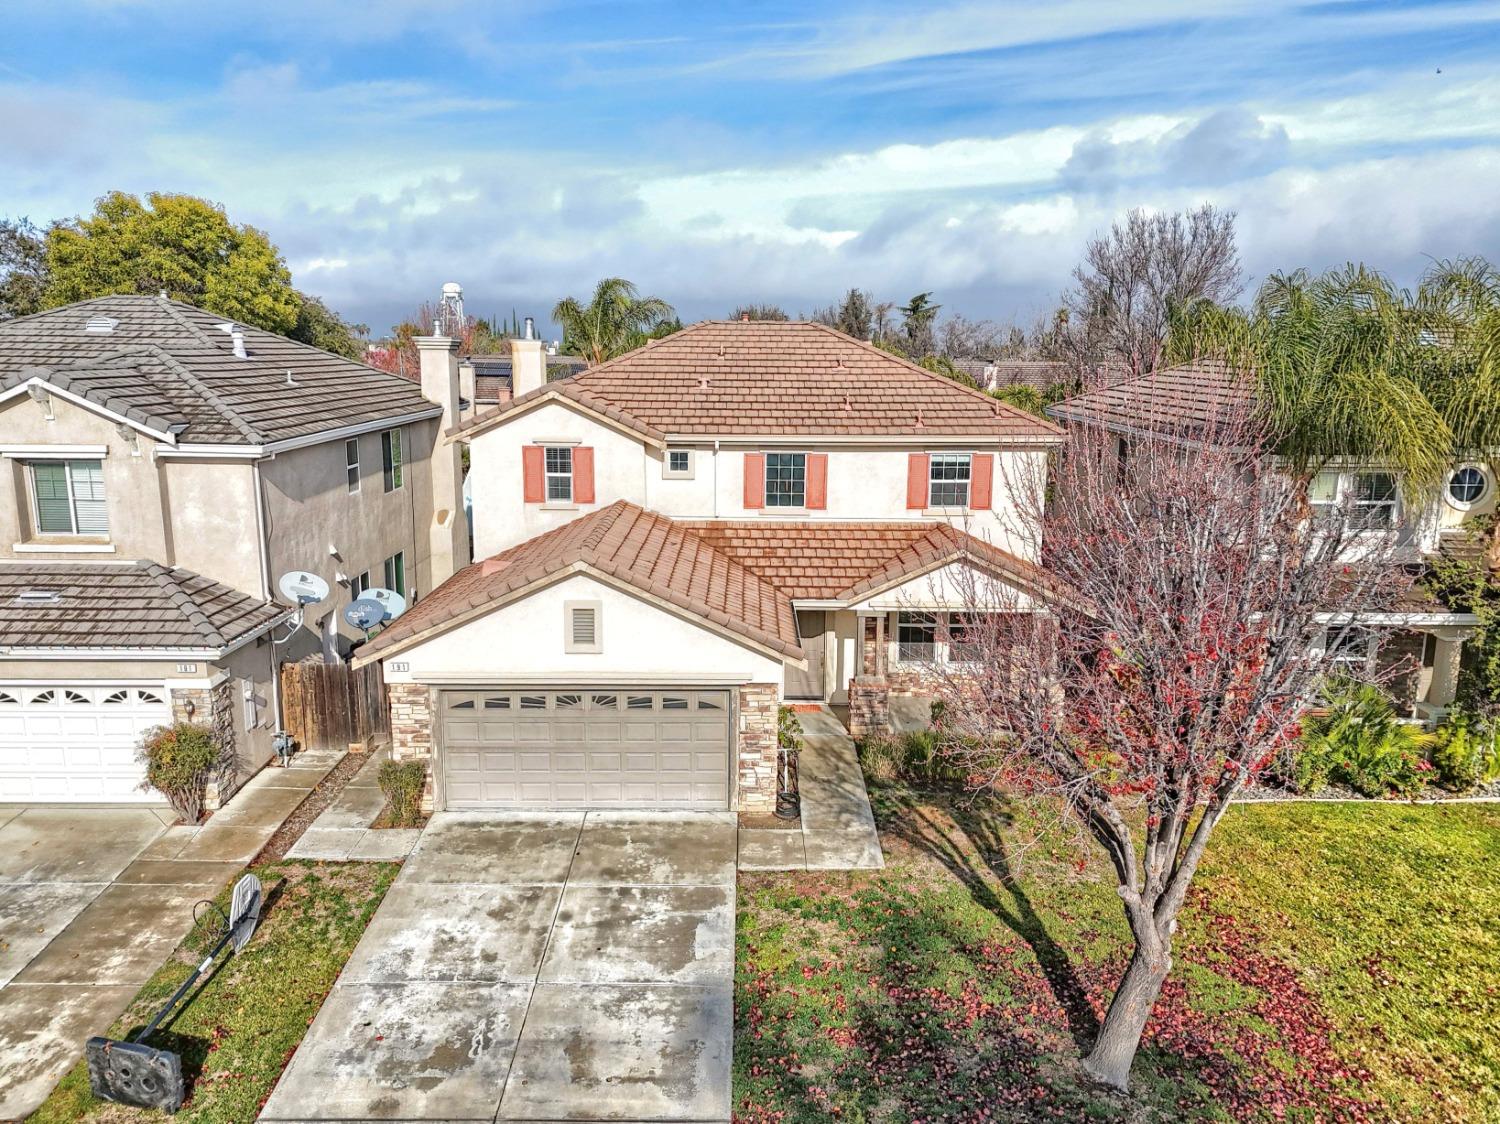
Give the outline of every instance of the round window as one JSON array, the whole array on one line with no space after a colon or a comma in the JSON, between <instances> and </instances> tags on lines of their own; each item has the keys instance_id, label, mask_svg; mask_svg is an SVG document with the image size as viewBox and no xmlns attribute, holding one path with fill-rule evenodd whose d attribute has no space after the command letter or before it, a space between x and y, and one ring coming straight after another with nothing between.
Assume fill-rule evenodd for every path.
<instances>
[{"instance_id":1,"label":"round window","mask_svg":"<svg viewBox=\"0 0 1500 1124\"><path fill-rule=\"evenodd\" d=\"M1484 495L1487 488L1487 479L1482 469L1473 465L1460 468L1450 477L1448 488L1449 495L1454 502L1466 506L1474 504Z\"/></svg>"}]
</instances>

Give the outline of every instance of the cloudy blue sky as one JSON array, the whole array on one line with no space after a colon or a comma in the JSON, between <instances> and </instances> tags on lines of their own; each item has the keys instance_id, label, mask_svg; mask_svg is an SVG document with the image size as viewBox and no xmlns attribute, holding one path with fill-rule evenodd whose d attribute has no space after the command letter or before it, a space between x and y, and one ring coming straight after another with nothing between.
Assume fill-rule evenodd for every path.
<instances>
[{"instance_id":1,"label":"cloudy blue sky","mask_svg":"<svg viewBox=\"0 0 1500 1124\"><path fill-rule=\"evenodd\" d=\"M1053 0L1049 3L519 2L356 0L10 0L0 45L0 213L43 220L80 213L108 188L205 194L273 235L302 286L380 331L451 278L464 284L471 312L541 312L605 274L626 275L696 319L754 299L806 311L856 284L896 299L930 288L950 311L1027 322L1052 306L1087 237L1133 206L1177 208L1208 200L1239 211L1243 258L1252 280L1274 269L1363 259L1409 282L1429 258L1500 250L1500 3L1237 0Z\"/></svg>"}]
</instances>

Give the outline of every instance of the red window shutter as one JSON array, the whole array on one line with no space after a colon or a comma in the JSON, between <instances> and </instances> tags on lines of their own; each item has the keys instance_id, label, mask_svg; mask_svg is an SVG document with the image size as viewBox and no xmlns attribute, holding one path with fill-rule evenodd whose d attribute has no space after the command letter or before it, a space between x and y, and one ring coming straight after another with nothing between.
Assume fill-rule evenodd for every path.
<instances>
[{"instance_id":1,"label":"red window shutter","mask_svg":"<svg viewBox=\"0 0 1500 1124\"><path fill-rule=\"evenodd\" d=\"M912 453L909 457L907 500L906 507L910 510L922 510L928 506L929 488L929 456L924 453Z\"/></svg>"},{"instance_id":2,"label":"red window shutter","mask_svg":"<svg viewBox=\"0 0 1500 1124\"><path fill-rule=\"evenodd\" d=\"M574 447L572 460L573 466L573 499L576 504L591 504L595 502L594 467L594 452L593 447Z\"/></svg>"},{"instance_id":3,"label":"red window shutter","mask_svg":"<svg viewBox=\"0 0 1500 1124\"><path fill-rule=\"evenodd\" d=\"M752 510L764 509L765 504L765 470L764 453L746 453L744 459L744 508Z\"/></svg>"},{"instance_id":4,"label":"red window shutter","mask_svg":"<svg viewBox=\"0 0 1500 1124\"><path fill-rule=\"evenodd\" d=\"M989 510L992 504L994 454L974 454L971 459L970 507L975 510Z\"/></svg>"},{"instance_id":5,"label":"red window shutter","mask_svg":"<svg viewBox=\"0 0 1500 1124\"><path fill-rule=\"evenodd\" d=\"M827 508L827 478L828 456L823 453L808 453L806 459L806 482L805 505L808 510L822 510Z\"/></svg>"},{"instance_id":6,"label":"red window shutter","mask_svg":"<svg viewBox=\"0 0 1500 1124\"><path fill-rule=\"evenodd\" d=\"M544 471L544 449L540 446L523 446L523 503L543 503L545 498Z\"/></svg>"}]
</instances>

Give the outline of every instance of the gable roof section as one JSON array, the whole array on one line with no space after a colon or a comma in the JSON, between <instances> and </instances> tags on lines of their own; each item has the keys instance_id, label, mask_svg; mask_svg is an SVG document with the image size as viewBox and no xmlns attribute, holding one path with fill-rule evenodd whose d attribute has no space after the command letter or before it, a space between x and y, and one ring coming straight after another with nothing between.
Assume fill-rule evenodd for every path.
<instances>
[{"instance_id":1,"label":"gable roof section","mask_svg":"<svg viewBox=\"0 0 1500 1124\"><path fill-rule=\"evenodd\" d=\"M223 653L293 614L292 608L256 598L187 570L147 561L123 565L108 563L0 563L0 650L96 649L114 651L206 649ZM59 595L56 603L17 602L23 591L50 591Z\"/></svg>"},{"instance_id":2,"label":"gable roof section","mask_svg":"<svg viewBox=\"0 0 1500 1124\"><path fill-rule=\"evenodd\" d=\"M686 521L678 523L777 586L794 600L853 602L954 561L969 560L1031 593L1056 596L1061 586L1044 569L947 524L930 522L767 523L744 521Z\"/></svg>"},{"instance_id":3,"label":"gable roof section","mask_svg":"<svg viewBox=\"0 0 1500 1124\"><path fill-rule=\"evenodd\" d=\"M1157 433L1190 440L1210 438L1221 422L1251 400L1254 392L1250 380L1222 361L1206 359L1167 368L1083 393L1048 407L1048 415L1063 420L1130 432Z\"/></svg>"},{"instance_id":4,"label":"gable roof section","mask_svg":"<svg viewBox=\"0 0 1500 1124\"><path fill-rule=\"evenodd\" d=\"M538 583L574 572L591 572L659 600L778 655L802 658L790 599L770 583L671 520L623 501L619 501L460 571L379 634L360 654L361 664L378 655L382 657L483 613L488 607Z\"/></svg>"},{"instance_id":5,"label":"gable roof section","mask_svg":"<svg viewBox=\"0 0 1500 1124\"><path fill-rule=\"evenodd\" d=\"M723 436L772 434L832 436L974 437L1007 441L1056 443L1061 433L1054 425L821 324L808 322L704 321L606 363L536 389L495 410L483 412L449 432L470 438L547 399L565 400L603 415L657 442L669 435Z\"/></svg>"},{"instance_id":6,"label":"gable roof section","mask_svg":"<svg viewBox=\"0 0 1500 1124\"><path fill-rule=\"evenodd\" d=\"M242 326L248 358L234 356L231 336L217 327L225 319L189 305L157 297L130 295L103 297L0 323L0 391L10 390L34 377L154 430L177 430L181 443L261 445L399 417L436 416L441 409L424 398L414 382L254 327ZM106 316L118 322L107 334L84 331L90 318Z\"/></svg>"}]
</instances>

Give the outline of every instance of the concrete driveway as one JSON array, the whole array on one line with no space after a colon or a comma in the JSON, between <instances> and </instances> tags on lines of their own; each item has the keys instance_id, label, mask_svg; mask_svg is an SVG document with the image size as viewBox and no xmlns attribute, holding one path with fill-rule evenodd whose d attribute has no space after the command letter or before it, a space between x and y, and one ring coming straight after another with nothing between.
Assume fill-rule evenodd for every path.
<instances>
[{"instance_id":1,"label":"concrete driveway","mask_svg":"<svg viewBox=\"0 0 1500 1124\"><path fill-rule=\"evenodd\" d=\"M546 816L452 813L434 816L265 1107L261 1120L628 1121L728 1121L730 1116L736 819L729 813L595 813Z\"/></svg>"}]
</instances>

